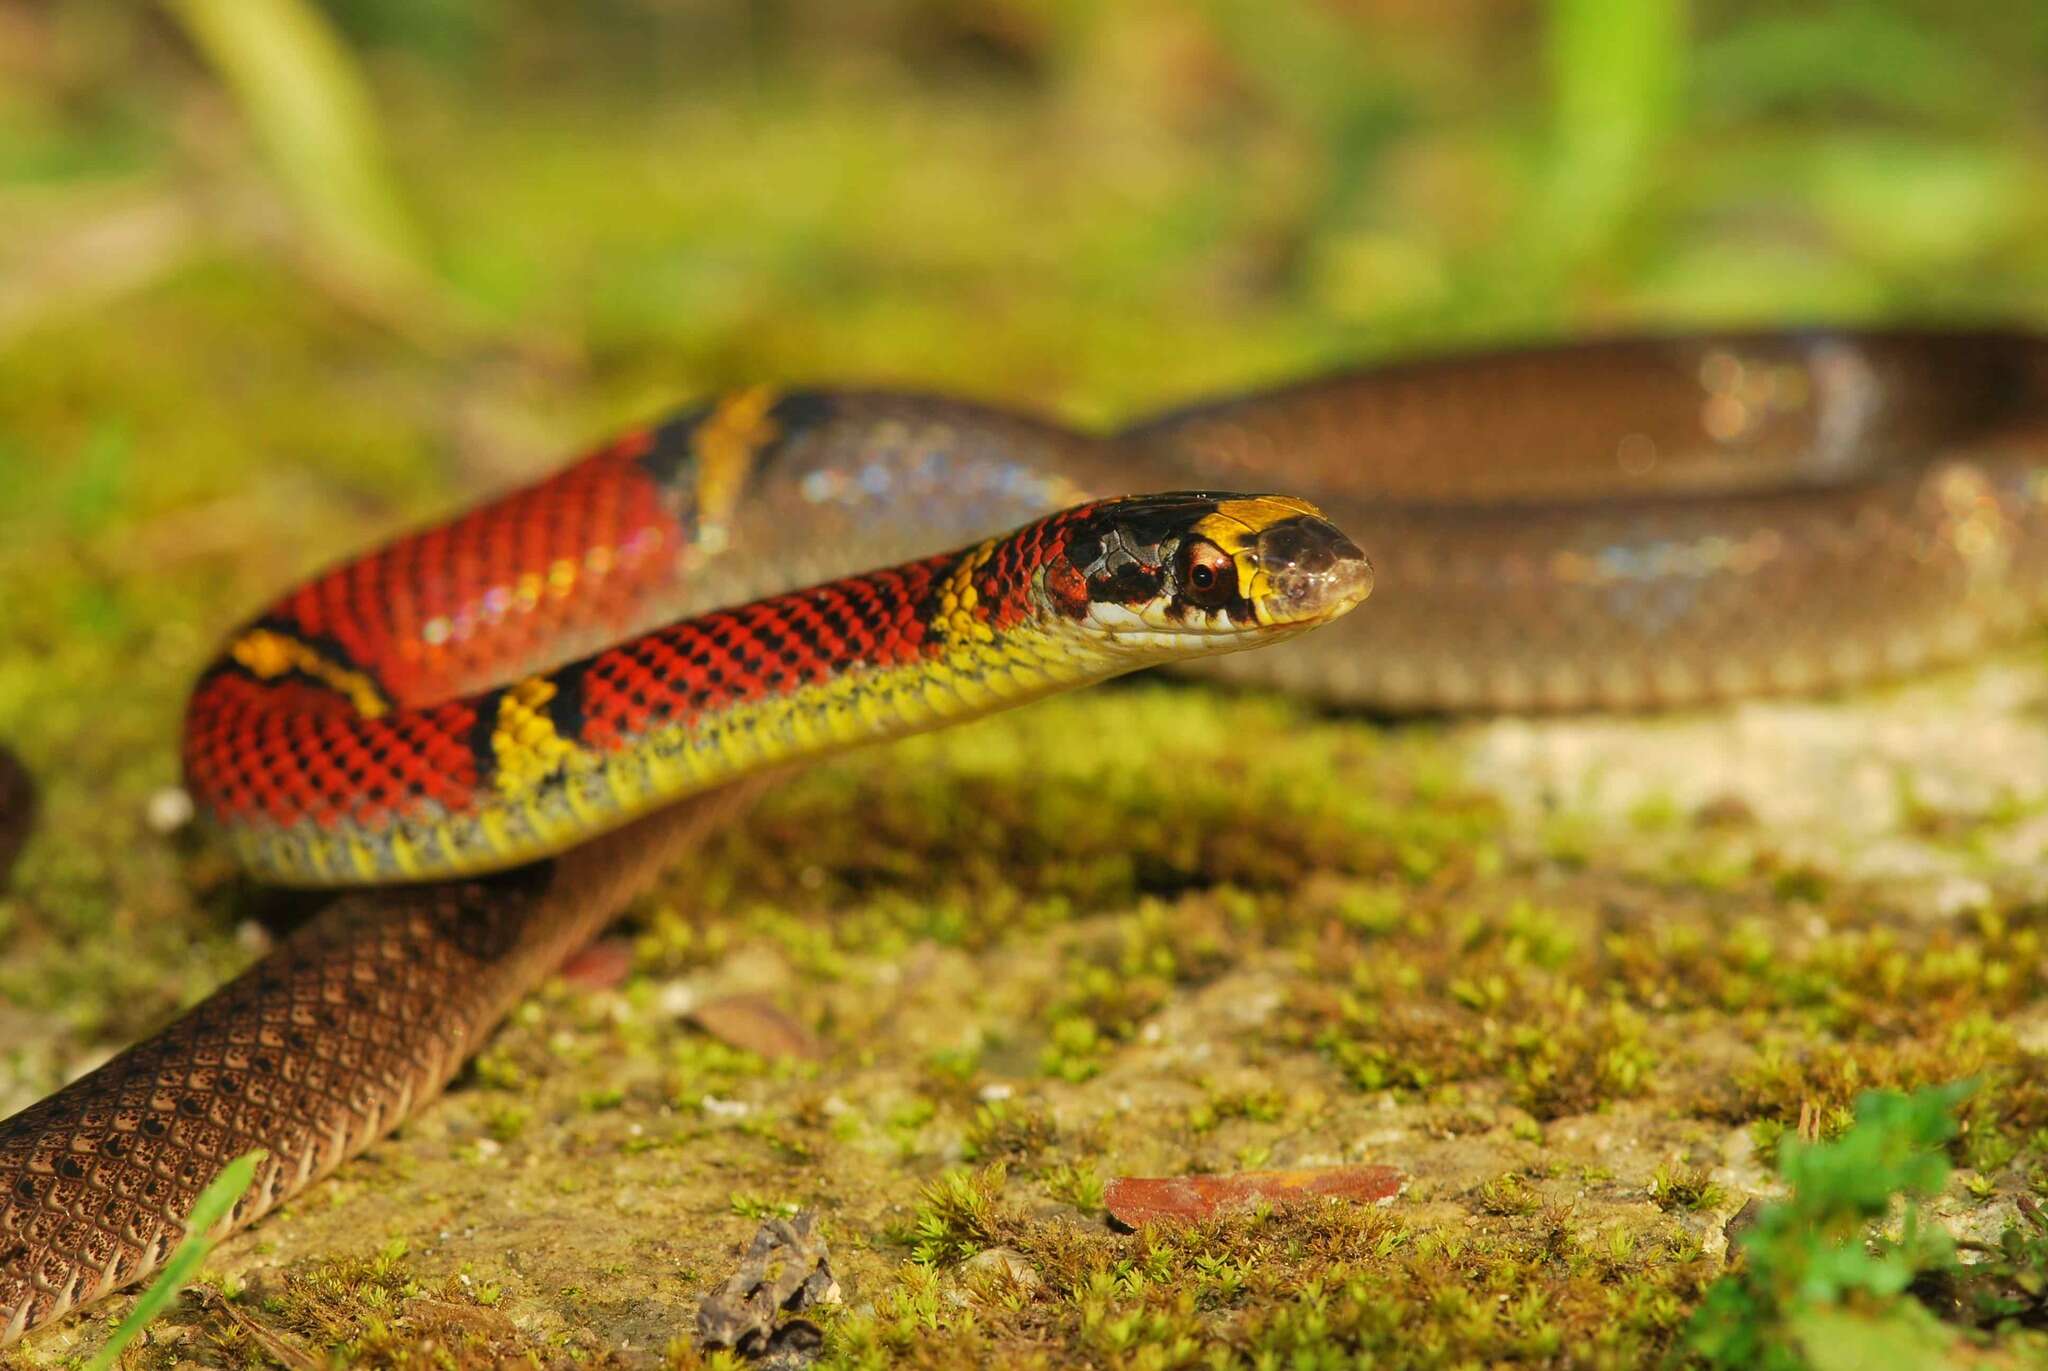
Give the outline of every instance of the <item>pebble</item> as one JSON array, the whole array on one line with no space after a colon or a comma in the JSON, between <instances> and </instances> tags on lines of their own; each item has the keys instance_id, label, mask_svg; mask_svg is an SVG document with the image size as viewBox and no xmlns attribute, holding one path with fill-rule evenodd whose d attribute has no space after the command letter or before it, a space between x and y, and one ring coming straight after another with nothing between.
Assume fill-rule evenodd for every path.
<instances>
[{"instance_id":1,"label":"pebble","mask_svg":"<svg viewBox=\"0 0 2048 1371\"><path fill-rule=\"evenodd\" d=\"M145 806L145 823L151 831L160 835L168 835L182 829L194 819L195 809L192 799L182 787L168 786L159 789L149 796Z\"/></svg>"}]
</instances>

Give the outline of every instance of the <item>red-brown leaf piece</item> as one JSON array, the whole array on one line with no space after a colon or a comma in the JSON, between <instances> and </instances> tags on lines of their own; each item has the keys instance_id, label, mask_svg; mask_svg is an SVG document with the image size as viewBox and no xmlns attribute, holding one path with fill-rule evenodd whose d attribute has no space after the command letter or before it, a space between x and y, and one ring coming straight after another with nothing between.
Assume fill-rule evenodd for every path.
<instances>
[{"instance_id":1,"label":"red-brown leaf piece","mask_svg":"<svg viewBox=\"0 0 2048 1371\"><path fill-rule=\"evenodd\" d=\"M562 979L579 990L591 992L615 989L626 981L633 965L633 949L630 941L619 936L598 939L572 955L562 966L558 973Z\"/></svg>"},{"instance_id":2,"label":"red-brown leaf piece","mask_svg":"<svg viewBox=\"0 0 2048 1371\"><path fill-rule=\"evenodd\" d=\"M1403 1174L1393 1167L1361 1165L1314 1169L1191 1175L1161 1178L1117 1177L1105 1187L1105 1205L1112 1217L1132 1229L1146 1223L1193 1223L1264 1201L1277 1205L1329 1198L1369 1204L1396 1195L1403 1184Z\"/></svg>"},{"instance_id":3,"label":"red-brown leaf piece","mask_svg":"<svg viewBox=\"0 0 2048 1371\"><path fill-rule=\"evenodd\" d=\"M804 1026L782 1011L764 996L745 994L724 997L699 1004L687 1017L701 1029L730 1046L749 1051L768 1060L788 1059L819 1060L826 1054L822 1043Z\"/></svg>"}]
</instances>

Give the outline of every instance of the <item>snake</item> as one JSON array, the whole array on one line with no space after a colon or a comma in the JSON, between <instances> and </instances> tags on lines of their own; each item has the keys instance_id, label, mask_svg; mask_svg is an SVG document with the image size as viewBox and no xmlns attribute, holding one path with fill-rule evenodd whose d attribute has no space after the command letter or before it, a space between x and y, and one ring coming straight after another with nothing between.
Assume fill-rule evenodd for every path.
<instances>
[{"instance_id":1,"label":"snake","mask_svg":"<svg viewBox=\"0 0 2048 1371\"><path fill-rule=\"evenodd\" d=\"M944 725L1153 665L1262 685L1364 712L1642 710L1856 685L1964 658L2025 630L2048 602L2048 340L2022 331L1808 330L1615 337L1406 360L1196 402L1108 432L1086 432L998 404L892 390L742 388L620 436L551 476L315 576L234 632L188 702L182 761L196 809L255 878L341 891L314 920L167 1028L0 1124L0 1346L148 1276L182 1239L193 1201L228 1161L259 1146L267 1157L217 1233L248 1225L371 1144L438 1095L511 1007L777 773L839 750Z\"/></svg>"}]
</instances>

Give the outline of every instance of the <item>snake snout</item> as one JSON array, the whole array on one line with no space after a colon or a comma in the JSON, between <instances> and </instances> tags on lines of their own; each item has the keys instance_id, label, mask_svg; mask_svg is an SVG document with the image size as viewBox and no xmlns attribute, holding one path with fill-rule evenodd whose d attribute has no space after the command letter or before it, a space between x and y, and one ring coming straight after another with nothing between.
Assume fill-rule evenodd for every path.
<instances>
[{"instance_id":1,"label":"snake snout","mask_svg":"<svg viewBox=\"0 0 2048 1371\"><path fill-rule=\"evenodd\" d=\"M1364 552L1335 526L1320 518L1306 515L1278 522L1262 531L1256 539L1255 554L1267 580L1270 594L1261 606L1262 616L1277 624L1308 623L1336 617L1368 597L1374 582L1372 567Z\"/></svg>"}]
</instances>

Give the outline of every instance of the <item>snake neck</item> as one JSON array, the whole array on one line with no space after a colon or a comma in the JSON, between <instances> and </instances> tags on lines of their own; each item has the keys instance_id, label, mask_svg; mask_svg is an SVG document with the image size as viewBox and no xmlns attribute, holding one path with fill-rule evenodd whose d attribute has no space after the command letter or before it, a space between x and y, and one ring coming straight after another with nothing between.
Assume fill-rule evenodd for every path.
<instances>
[{"instance_id":1,"label":"snake neck","mask_svg":"<svg viewBox=\"0 0 2048 1371\"><path fill-rule=\"evenodd\" d=\"M302 709L306 694L288 695L229 662L195 694L192 765L203 791L227 797L213 815L247 867L265 879L308 886L425 879L484 871L560 851L663 804L764 769L922 730L1119 674L1156 661L1159 652L1085 625L1050 602L1043 584L1043 545L1026 530L967 549L696 617L611 650L464 700L394 714ZM257 795L247 767L223 785L206 763L210 751L254 756L259 746L278 754L341 756L368 772L404 759L413 777L394 800L395 785L349 787L352 800L320 807L343 787ZM267 714L283 700L293 712Z\"/></svg>"}]
</instances>

